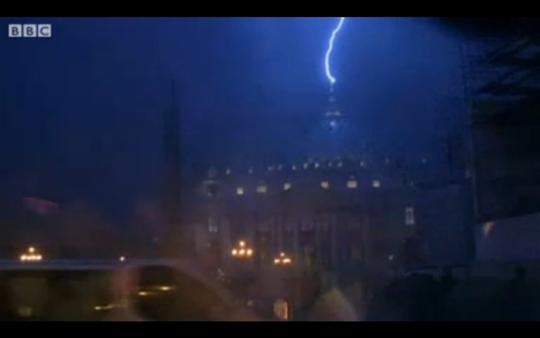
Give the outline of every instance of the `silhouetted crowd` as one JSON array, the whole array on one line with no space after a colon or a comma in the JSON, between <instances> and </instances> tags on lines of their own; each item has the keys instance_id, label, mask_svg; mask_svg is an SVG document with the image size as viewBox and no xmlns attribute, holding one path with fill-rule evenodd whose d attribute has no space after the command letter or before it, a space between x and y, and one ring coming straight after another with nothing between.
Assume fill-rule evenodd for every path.
<instances>
[{"instance_id":1,"label":"silhouetted crowd","mask_svg":"<svg viewBox=\"0 0 540 338\"><path fill-rule=\"evenodd\" d=\"M450 270L445 270L439 278L428 274L415 274L395 279L374 296L369 305L365 320L416 321L467 320L540 320L540 295L537 281L528 277L525 268L516 268L512 279L484 278L476 278L456 279Z\"/></svg>"}]
</instances>

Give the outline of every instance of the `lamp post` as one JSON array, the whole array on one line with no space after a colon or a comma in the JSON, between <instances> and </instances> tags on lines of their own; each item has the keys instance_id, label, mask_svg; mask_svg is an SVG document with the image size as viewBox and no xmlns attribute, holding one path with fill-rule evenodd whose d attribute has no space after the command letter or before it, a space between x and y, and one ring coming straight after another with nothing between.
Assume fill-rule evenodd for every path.
<instances>
[{"instance_id":1,"label":"lamp post","mask_svg":"<svg viewBox=\"0 0 540 338\"><path fill-rule=\"evenodd\" d=\"M279 266L288 266L292 264L292 259L285 254L285 252L281 252L276 258L274 258L273 264Z\"/></svg>"},{"instance_id":2,"label":"lamp post","mask_svg":"<svg viewBox=\"0 0 540 338\"><path fill-rule=\"evenodd\" d=\"M27 248L27 251L19 256L19 261L22 262L37 262L42 261L43 258L41 254L32 246L31 246Z\"/></svg>"},{"instance_id":3,"label":"lamp post","mask_svg":"<svg viewBox=\"0 0 540 338\"><path fill-rule=\"evenodd\" d=\"M253 257L254 251L252 247L248 246L244 240L240 240L237 245L231 250L231 254L233 258L242 259L249 259Z\"/></svg>"}]
</instances>

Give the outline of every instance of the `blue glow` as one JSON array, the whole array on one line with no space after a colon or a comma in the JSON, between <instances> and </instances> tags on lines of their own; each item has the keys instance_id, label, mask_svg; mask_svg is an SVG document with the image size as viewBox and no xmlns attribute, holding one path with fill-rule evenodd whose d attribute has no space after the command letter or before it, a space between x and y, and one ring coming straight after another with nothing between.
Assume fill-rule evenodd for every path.
<instances>
[{"instance_id":1,"label":"blue glow","mask_svg":"<svg viewBox=\"0 0 540 338\"><path fill-rule=\"evenodd\" d=\"M329 41L328 48L325 55L325 68L326 76L328 79L331 85L333 85L336 81L335 77L331 74L330 66L329 61L333 47L334 41L337 34L341 28L344 22L345 18L346 17L340 17L338 24L334 30L333 30Z\"/></svg>"}]
</instances>

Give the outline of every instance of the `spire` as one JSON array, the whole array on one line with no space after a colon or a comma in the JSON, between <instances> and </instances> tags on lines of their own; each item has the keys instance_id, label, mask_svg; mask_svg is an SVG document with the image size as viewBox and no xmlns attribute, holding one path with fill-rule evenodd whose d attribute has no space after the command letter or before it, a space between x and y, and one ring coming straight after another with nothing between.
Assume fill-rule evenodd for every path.
<instances>
[{"instance_id":1,"label":"spire","mask_svg":"<svg viewBox=\"0 0 540 338\"><path fill-rule=\"evenodd\" d=\"M338 130L343 128L344 122L343 117L341 112L338 108L336 102L334 90L334 85L332 84L329 88L328 105L326 110L324 114L323 122L323 126L331 132L337 132Z\"/></svg>"}]
</instances>

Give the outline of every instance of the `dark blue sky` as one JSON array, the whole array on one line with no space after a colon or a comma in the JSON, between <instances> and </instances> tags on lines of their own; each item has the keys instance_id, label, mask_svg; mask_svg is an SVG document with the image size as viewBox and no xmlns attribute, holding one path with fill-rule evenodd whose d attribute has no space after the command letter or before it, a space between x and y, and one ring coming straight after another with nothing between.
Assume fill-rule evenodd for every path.
<instances>
[{"instance_id":1,"label":"dark blue sky","mask_svg":"<svg viewBox=\"0 0 540 338\"><path fill-rule=\"evenodd\" d=\"M264 163L302 154L298 146L324 111L327 97L327 85L323 67L323 57L329 35L336 22L333 18L241 18L51 19L36 20L53 24L53 37L49 39L8 39L7 34L0 36L0 147L1 151L0 186L5 197L17 199L21 196L37 195L60 202L79 201L93 204L100 208L129 210L134 203L156 193L162 161L162 111L170 102L169 80L174 77L178 84L183 124L184 164L187 170L247 160ZM459 39L433 19L409 18L348 18L337 39L332 61L337 79L337 96L342 109L358 132L358 136L374 147L388 148L397 143L415 153L435 151L437 111L458 108L440 107L443 95L461 95ZM0 27L12 22L37 22L2 18Z\"/></svg>"}]
</instances>

